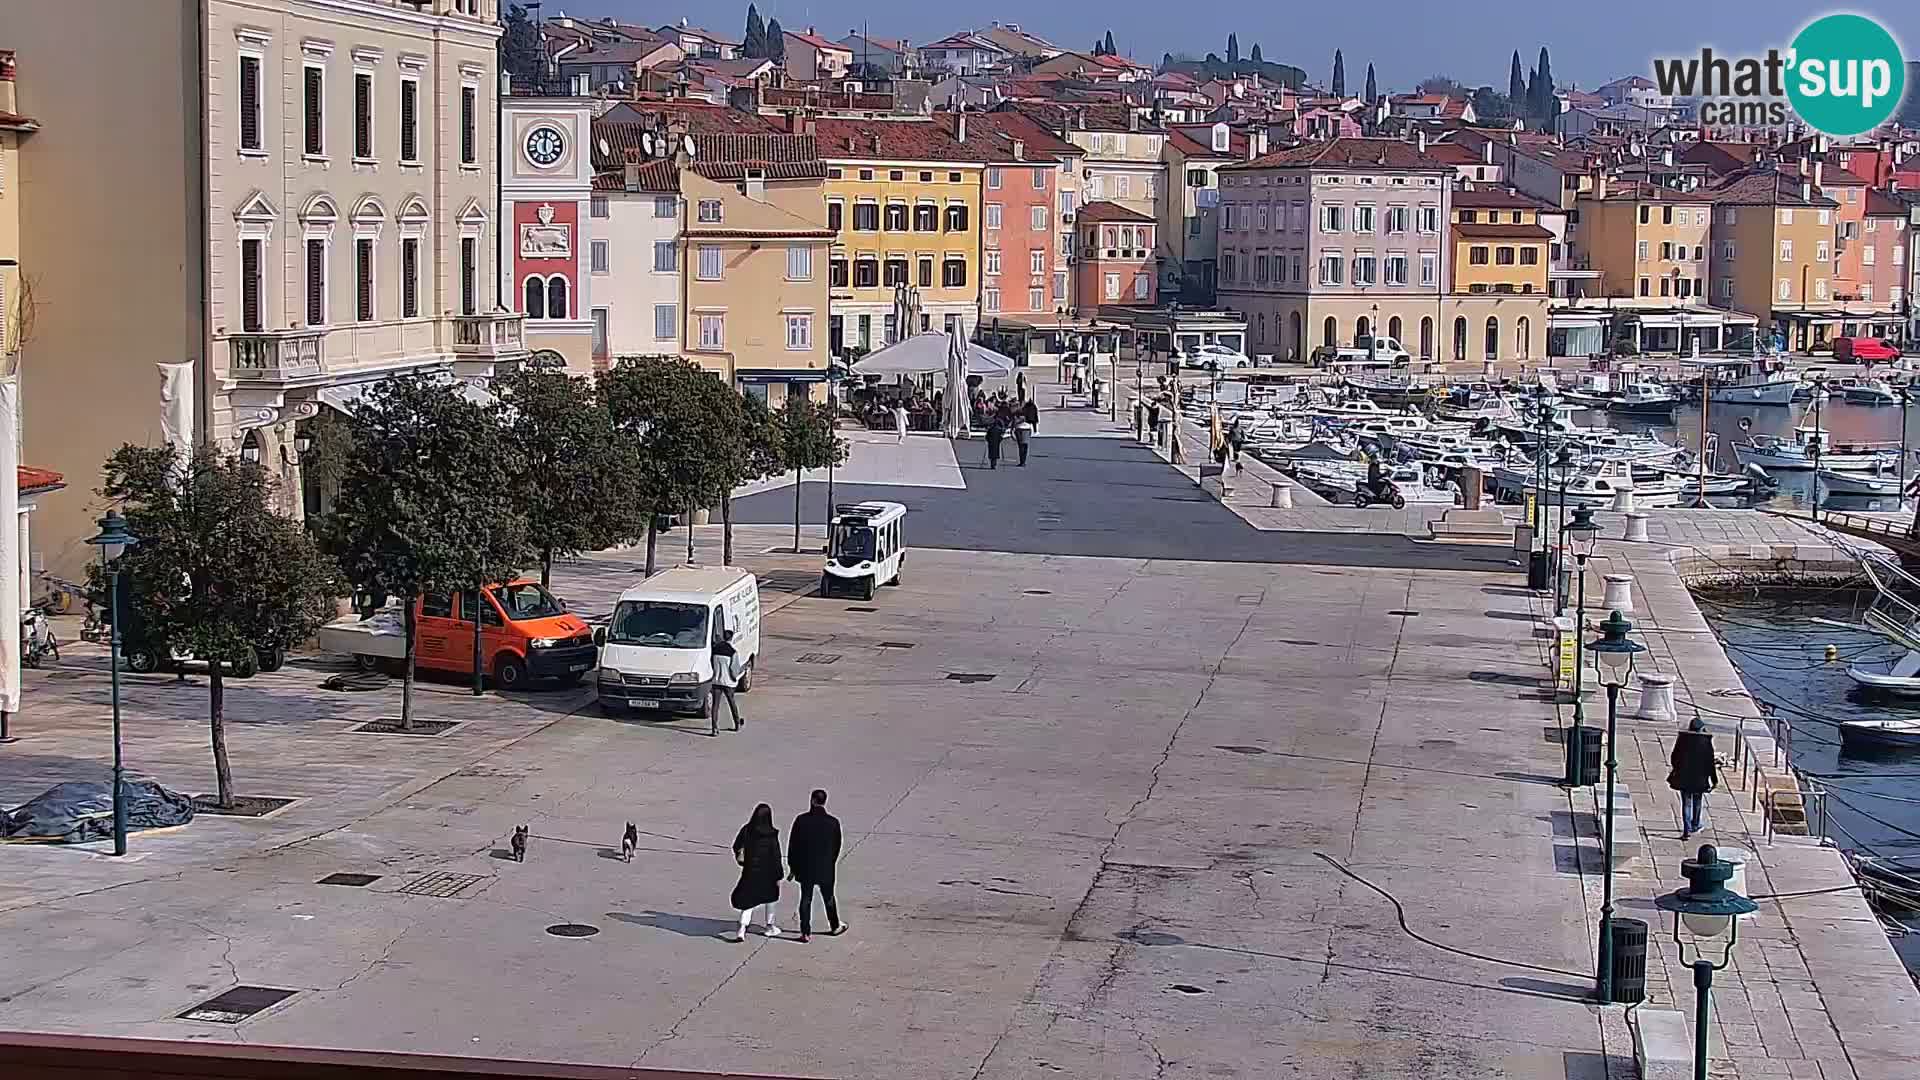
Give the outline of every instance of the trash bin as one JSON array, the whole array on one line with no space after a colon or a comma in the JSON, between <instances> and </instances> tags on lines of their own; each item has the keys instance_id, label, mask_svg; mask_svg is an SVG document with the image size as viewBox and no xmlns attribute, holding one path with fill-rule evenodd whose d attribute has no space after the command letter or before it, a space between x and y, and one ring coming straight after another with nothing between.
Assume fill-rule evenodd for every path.
<instances>
[{"instance_id":1,"label":"trash bin","mask_svg":"<svg viewBox=\"0 0 1920 1080\"><path fill-rule=\"evenodd\" d=\"M1580 737L1577 743L1569 739L1567 748L1568 760L1568 776L1573 786L1586 786L1597 782L1600 774L1604 733L1599 727L1583 725L1579 730Z\"/></svg>"},{"instance_id":2,"label":"trash bin","mask_svg":"<svg viewBox=\"0 0 1920 1080\"><path fill-rule=\"evenodd\" d=\"M1528 561L1528 581L1527 586L1530 590L1543 591L1550 587L1549 563L1547 551L1539 550L1529 552Z\"/></svg>"},{"instance_id":3,"label":"trash bin","mask_svg":"<svg viewBox=\"0 0 1920 1080\"><path fill-rule=\"evenodd\" d=\"M1611 1001L1620 1004L1633 1004L1644 1000L1647 968L1648 924L1642 920L1615 916L1611 922Z\"/></svg>"}]
</instances>

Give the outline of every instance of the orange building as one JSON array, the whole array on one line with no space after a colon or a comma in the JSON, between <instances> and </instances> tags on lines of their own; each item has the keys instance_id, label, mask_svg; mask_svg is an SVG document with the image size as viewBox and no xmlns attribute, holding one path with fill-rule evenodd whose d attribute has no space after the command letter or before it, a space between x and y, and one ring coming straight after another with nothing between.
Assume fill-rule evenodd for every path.
<instances>
[{"instance_id":1,"label":"orange building","mask_svg":"<svg viewBox=\"0 0 1920 1080\"><path fill-rule=\"evenodd\" d=\"M1048 320L1071 305L1063 253L1057 240L1057 201L1063 164L1083 153L1077 146L1057 136L1021 112L969 114L966 124L966 144L987 162L982 178L981 208L981 319L1008 317L1024 321Z\"/></svg>"},{"instance_id":2,"label":"orange building","mask_svg":"<svg viewBox=\"0 0 1920 1080\"><path fill-rule=\"evenodd\" d=\"M1151 306L1155 301L1154 218L1108 200L1083 205L1076 220L1079 238L1075 282L1076 315L1081 318L1093 318L1101 305L1130 305Z\"/></svg>"}]
</instances>

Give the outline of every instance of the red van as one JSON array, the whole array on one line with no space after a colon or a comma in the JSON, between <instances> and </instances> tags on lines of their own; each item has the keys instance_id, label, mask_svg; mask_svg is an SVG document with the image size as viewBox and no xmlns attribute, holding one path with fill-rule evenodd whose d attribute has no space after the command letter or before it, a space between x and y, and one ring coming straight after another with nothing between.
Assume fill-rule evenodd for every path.
<instances>
[{"instance_id":1,"label":"red van","mask_svg":"<svg viewBox=\"0 0 1920 1080\"><path fill-rule=\"evenodd\" d=\"M598 650L590 627L535 581L519 579L489 588L479 597L470 589L457 594L429 594L417 600L416 664L421 668L469 675L475 670L475 613L480 623L478 661L500 689L519 689L536 679L555 680L564 685L576 684L598 665ZM402 662L405 656L405 631L398 603L363 619L345 618L322 626L315 636L322 649L351 655L363 671Z\"/></svg>"},{"instance_id":2,"label":"red van","mask_svg":"<svg viewBox=\"0 0 1920 1080\"><path fill-rule=\"evenodd\" d=\"M1883 339L1864 337L1838 337L1833 341L1833 353L1835 361L1857 363L1893 362L1899 359L1900 353L1896 347Z\"/></svg>"}]
</instances>

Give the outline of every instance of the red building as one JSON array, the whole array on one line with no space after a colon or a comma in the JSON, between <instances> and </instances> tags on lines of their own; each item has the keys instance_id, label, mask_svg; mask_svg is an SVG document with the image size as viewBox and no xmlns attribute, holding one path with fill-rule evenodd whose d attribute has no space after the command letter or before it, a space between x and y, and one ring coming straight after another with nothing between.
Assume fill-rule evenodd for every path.
<instances>
[{"instance_id":1,"label":"red building","mask_svg":"<svg viewBox=\"0 0 1920 1080\"><path fill-rule=\"evenodd\" d=\"M1075 280L1076 316L1092 319L1101 305L1152 306L1155 301L1155 219L1107 200L1088 203L1080 209L1076 223L1079 239Z\"/></svg>"}]
</instances>

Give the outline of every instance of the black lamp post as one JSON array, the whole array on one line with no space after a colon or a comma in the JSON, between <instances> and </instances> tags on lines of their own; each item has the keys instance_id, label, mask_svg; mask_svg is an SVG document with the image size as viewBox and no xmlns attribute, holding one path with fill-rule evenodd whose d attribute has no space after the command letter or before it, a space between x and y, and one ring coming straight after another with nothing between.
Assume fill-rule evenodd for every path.
<instances>
[{"instance_id":1,"label":"black lamp post","mask_svg":"<svg viewBox=\"0 0 1920 1080\"><path fill-rule=\"evenodd\" d=\"M1539 541L1539 550L1529 552L1529 589L1543 590L1549 587L1550 567L1547 538L1545 533L1548 435L1554 412L1542 389L1536 415L1539 435L1534 451L1535 472L1534 496L1530 523Z\"/></svg>"},{"instance_id":2,"label":"black lamp post","mask_svg":"<svg viewBox=\"0 0 1920 1080\"><path fill-rule=\"evenodd\" d=\"M1737 940L1738 916L1757 911L1756 903L1725 886L1734 874L1733 864L1720 859L1714 845L1702 845L1695 859L1682 860L1681 872L1688 882L1686 887L1656 898L1656 907L1674 914L1673 936L1684 963L1686 952L1679 930L1684 922L1695 941L1695 959L1690 962L1696 994L1694 1080L1707 1080L1711 988L1713 973L1728 966ZM1721 962L1711 962L1701 954L1702 943L1719 939L1726 937Z\"/></svg>"},{"instance_id":3,"label":"black lamp post","mask_svg":"<svg viewBox=\"0 0 1920 1080\"><path fill-rule=\"evenodd\" d=\"M1813 430L1807 444L1806 453L1812 460L1812 470L1810 494L1810 516L1818 521L1820 506L1820 460L1824 452L1824 432L1822 420L1823 405L1829 393L1825 380L1817 380L1813 390L1814 413Z\"/></svg>"},{"instance_id":4,"label":"black lamp post","mask_svg":"<svg viewBox=\"0 0 1920 1080\"><path fill-rule=\"evenodd\" d=\"M110 671L113 744L112 795L114 856L126 855L126 804L124 786L119 668L123 621L125 610L120 603L119 588L120 573L116 564L120 553L137 542L137 538L127 530L125 519L116 511L110 511L99 520L100 533L86 541L100 548L103 569L109 578L110 646Z\"/></svg>"},{"instance_id":5,"label":"black lamp post","mask_svg":"<svg viewBox=\"0 0 1920 1080\"><path fill-rule=\"evenodd\" d=\"M1606 782L1603 843L1603 903L1600 916L1597 997L1604 1004L1614 1000L1612 978L1613 956L1613 873L1615 810L1614 800L1617 765L1616 736L1619 695L1632 675L1635 656L1645 648L1627 637L1633 625L1615 610L1601 625L1602 637L1588 646L1594 655L1597 671L1607 691L1608 705L1606 745Z\"/></svg>"},{"instance_id":6,"label":"black lamp post","mask_svg":"<svg viewBox=\"0 0 1920 1080\"><path fill-rule=\"evenodd\" d=\"M1565 531L1567 524L1567 494L1572 470L1573 454L1570 447L1563 445L1555 456L1554 464L1560 471L1558 502L1559 515L1558 532L1552 563L1556 598L1555 609L1556 616L1563 615L1567 598L1564 568Z\"/></svg>"},{"instance_id":7,"label":"black lamp post","mask_svg":"<svg viewBox=\"0 0 1920 1080\"><path fill-rule=\"evenodd\" d=\"M1912 391L1904 384L1899 391L1901 410L1900 454L1898 470L1899 492L1897 496L1896 510L1901 511L1905 509L1908 444L1907 426L1909 405L1912 399Z\"/></svg>"},{"instance_id":8,"label":"black lamp post","mask_svg":"<svg viewBox=\"0 0 1920 1080\"><path fill-rule=\"evenodd\" d=\"M1583 505L1574 510L1574 520L1563 527L1561 536L1572 539L1579 571L1578 600L1573 638L1573 718L1566 753L1565 783L1571 787L1585 786L1593 780L1586 774L1583 736L1584 720L1582 659L1580 636L1584 629L1584 580L1585 566L1601 528L1592 519L1592 509Z\"/></svg>"}]
</instances>

